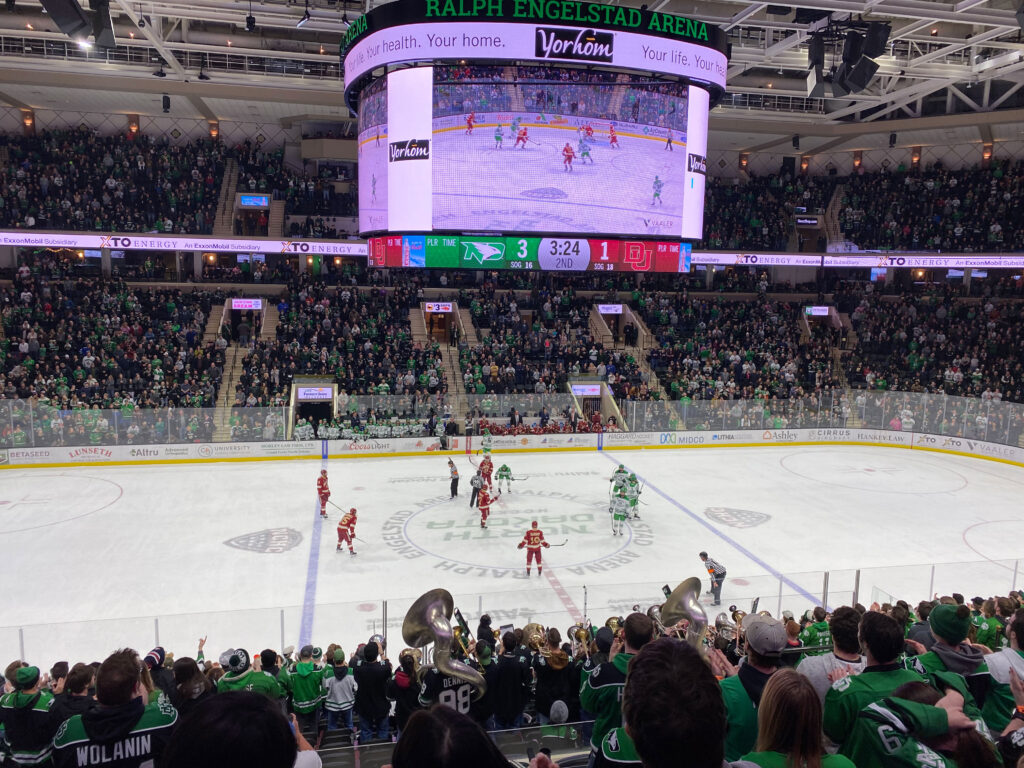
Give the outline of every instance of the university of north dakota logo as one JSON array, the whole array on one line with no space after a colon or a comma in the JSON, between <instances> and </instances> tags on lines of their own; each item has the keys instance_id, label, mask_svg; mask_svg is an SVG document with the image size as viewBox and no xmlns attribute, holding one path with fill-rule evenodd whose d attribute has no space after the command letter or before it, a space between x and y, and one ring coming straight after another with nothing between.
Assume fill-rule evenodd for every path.
<instances>
[{"instance_id":1,"label":"university of north dakota logo","mask_svg":"<svg viewBox=\"0 0 1024 768\"><path fill-rule=\"evenodd\" d=\"M280 527L267 529L238 536L224 542L227 546L247 551L264 554L271 554L282 553L294 548L302 541L301 533L293 529Z\"/></svg>"},{"instance_id":2,"label":"university of north dakota logo","mask_svg":"<svg viewBox=\"0 0 1024 768\"><path fill-rule=\"evenodd\" d=\"M463 240L461 244L464 250L463 254L462 261L475 261L481 264L488 262L499 262L503 260L506 245L502 242L493 242L467 241Z\"/></svg>"},{"instance_id":3,"label":"university of north dakota logo","mask_svg":"<svg viewBox=\"0 0 1024 768\"><path fill-rule=\"evenodd\" d=\"M736 528L751 528L762 524L770 519L770 515L756 511L718 507L709 507L704 511L707 517L721 524Z\"/></svg>"}]
</instances>

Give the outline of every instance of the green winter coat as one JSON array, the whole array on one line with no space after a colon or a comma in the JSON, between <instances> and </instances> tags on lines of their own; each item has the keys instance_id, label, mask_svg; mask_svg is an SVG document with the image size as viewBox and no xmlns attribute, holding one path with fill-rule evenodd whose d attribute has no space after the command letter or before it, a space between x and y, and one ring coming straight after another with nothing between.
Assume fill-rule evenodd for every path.
<instances>
[{"instance_id":1,"label":"green winter coat","mask_svg":"<svg viewBox=\"0 0 1024 768\"><path fill-rule=\"evenodd\" d=\"M242 673L227 673L217 681L217 693L242 690L259 692L273 699L279 699L286 695L276 679L267 673L250 668Z\"/></svg>"},{"instance_id":2,"label":"green winter coat","mask_svg":"<svg viewBox=\"0 0 1024 768\"><path fill-rule=\"evenodd\" d=\"M829 625L827 621L818 622L810 624L801 631L799 635L799 639L804 647L824 646L828 646L828 650L814 651L806 655L816 655L830 652L832 643Z\"/></svg>"},{"instance_id":3,"label":"green winter coat","mask_svg":"<svg viewBox=\"0 0 1024 768\"><path fill-rule=\"evenodd\" d=\"M291 669L281 675L279 680L286 692L292 699L292 706L295 712L305 714L315 711L327 697L322 685L324 674L324 668L316 668L312 662L299 662Z\"/></svg>"}]
</instances>

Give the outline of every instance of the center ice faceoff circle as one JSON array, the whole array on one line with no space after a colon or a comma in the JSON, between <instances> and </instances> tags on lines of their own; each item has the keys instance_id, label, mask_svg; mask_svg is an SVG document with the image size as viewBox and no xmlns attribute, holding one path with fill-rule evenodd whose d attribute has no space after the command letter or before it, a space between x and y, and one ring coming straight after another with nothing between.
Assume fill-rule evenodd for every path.
<instances>
[{"instance_id":1,"label":"center ice faceoff circle","mask_svg":"<svg viewBox=\"0 0 1024 768\"><path fill-rule=\"evenodd\" d=\"M607 500L557 491L517 490L501 495L492 506L487 529L481 529L479 510L468 507L468 497L461 495L453 500L442 497L428 500L417 509L397 512L385 525L385 538L393 548L400 544L415 550L415 556L427 556L439 560L435 567L480 569L497 576L525 570L525 554L516 546L535 519L550 544L566 544L544 550L544 565L555 570L593 567L610 568L628 564L638 556L636 548L654 542L648 527L642 520L631 521L623 537L612 536Z\"/></svg>"}]
</instances>

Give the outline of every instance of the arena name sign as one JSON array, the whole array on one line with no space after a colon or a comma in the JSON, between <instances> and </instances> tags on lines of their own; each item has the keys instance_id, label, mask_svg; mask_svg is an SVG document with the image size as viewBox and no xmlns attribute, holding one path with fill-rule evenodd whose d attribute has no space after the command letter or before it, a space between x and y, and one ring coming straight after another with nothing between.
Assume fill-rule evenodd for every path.
<instances>
[{"instance_id":1,"label":"arena name sign","mask_svg":"<svg viewBox=\"0 0 1024 768\"><path fill-rule=\"evenodd\" d=\"M164 236L144 234L119 234L97 235L73 233L50 233L19 230L21 231L0 231L0 246L39 248L56 248L94 250L108 248L122 250L226 252L250 252L367 257L368 251L366 242L332 242L320 240L278 240L262 239L204 238L170 235Z\"/></svg>"},{"instance_id":2,"label":"arena name sign","mask_svg":"<svg viewBox=\"0 0 1024 768\"><path fill-rule=\"evenodd\" d=\"M605 29L674 37L708 46L724 54L726 50L726 36L719 28L701 21L672 14L598 3L578 2L571 0L399 0L379 6L350 25L340 44L340 55L343 60L351 47L366 34L389 27L432 21L505 21L528 23L596 26Z\"/></svg>"},{"instance_id":3,"label":"arena name sign","mask_svg":"<svg viewBox=\"0 0 1024 768\"><path fill-rule=\"evenodd\" d=\"M710 42L710 27L706 23L683 17L659 12L644 12L637 9L591 3L580 3L567 0L513 0L511 18L523 21L590 25L598 24L606 28L639 29L660 33L668 32L680 38ZM482 16L490 18L503 18L507 16L504 2L500 0L426 0L426 16L445 18L476 18Z\"/></svg>"}]
</instances>

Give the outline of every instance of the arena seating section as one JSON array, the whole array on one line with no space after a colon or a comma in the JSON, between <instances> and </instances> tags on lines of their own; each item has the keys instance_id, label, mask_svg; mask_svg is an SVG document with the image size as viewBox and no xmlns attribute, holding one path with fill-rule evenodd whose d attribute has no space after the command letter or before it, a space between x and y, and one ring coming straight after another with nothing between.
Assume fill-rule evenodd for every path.
<instances>
[{"instance_id":1,"label":"arena seating section","mask_svg":"<svg viewBox=\"0 0 1024 768\"><path fill-rule=\"evenodd\" d=\"M102 232L151 232L211 234L224 168L225 150L221 142L206 139L185 143L171 143L168 138L133 135L100 136L88 129L78 129L44 132L37 137L5 136L8 164L0 170L0 226L54 230L92 230Z\"/></svg>"}]
</instances>

